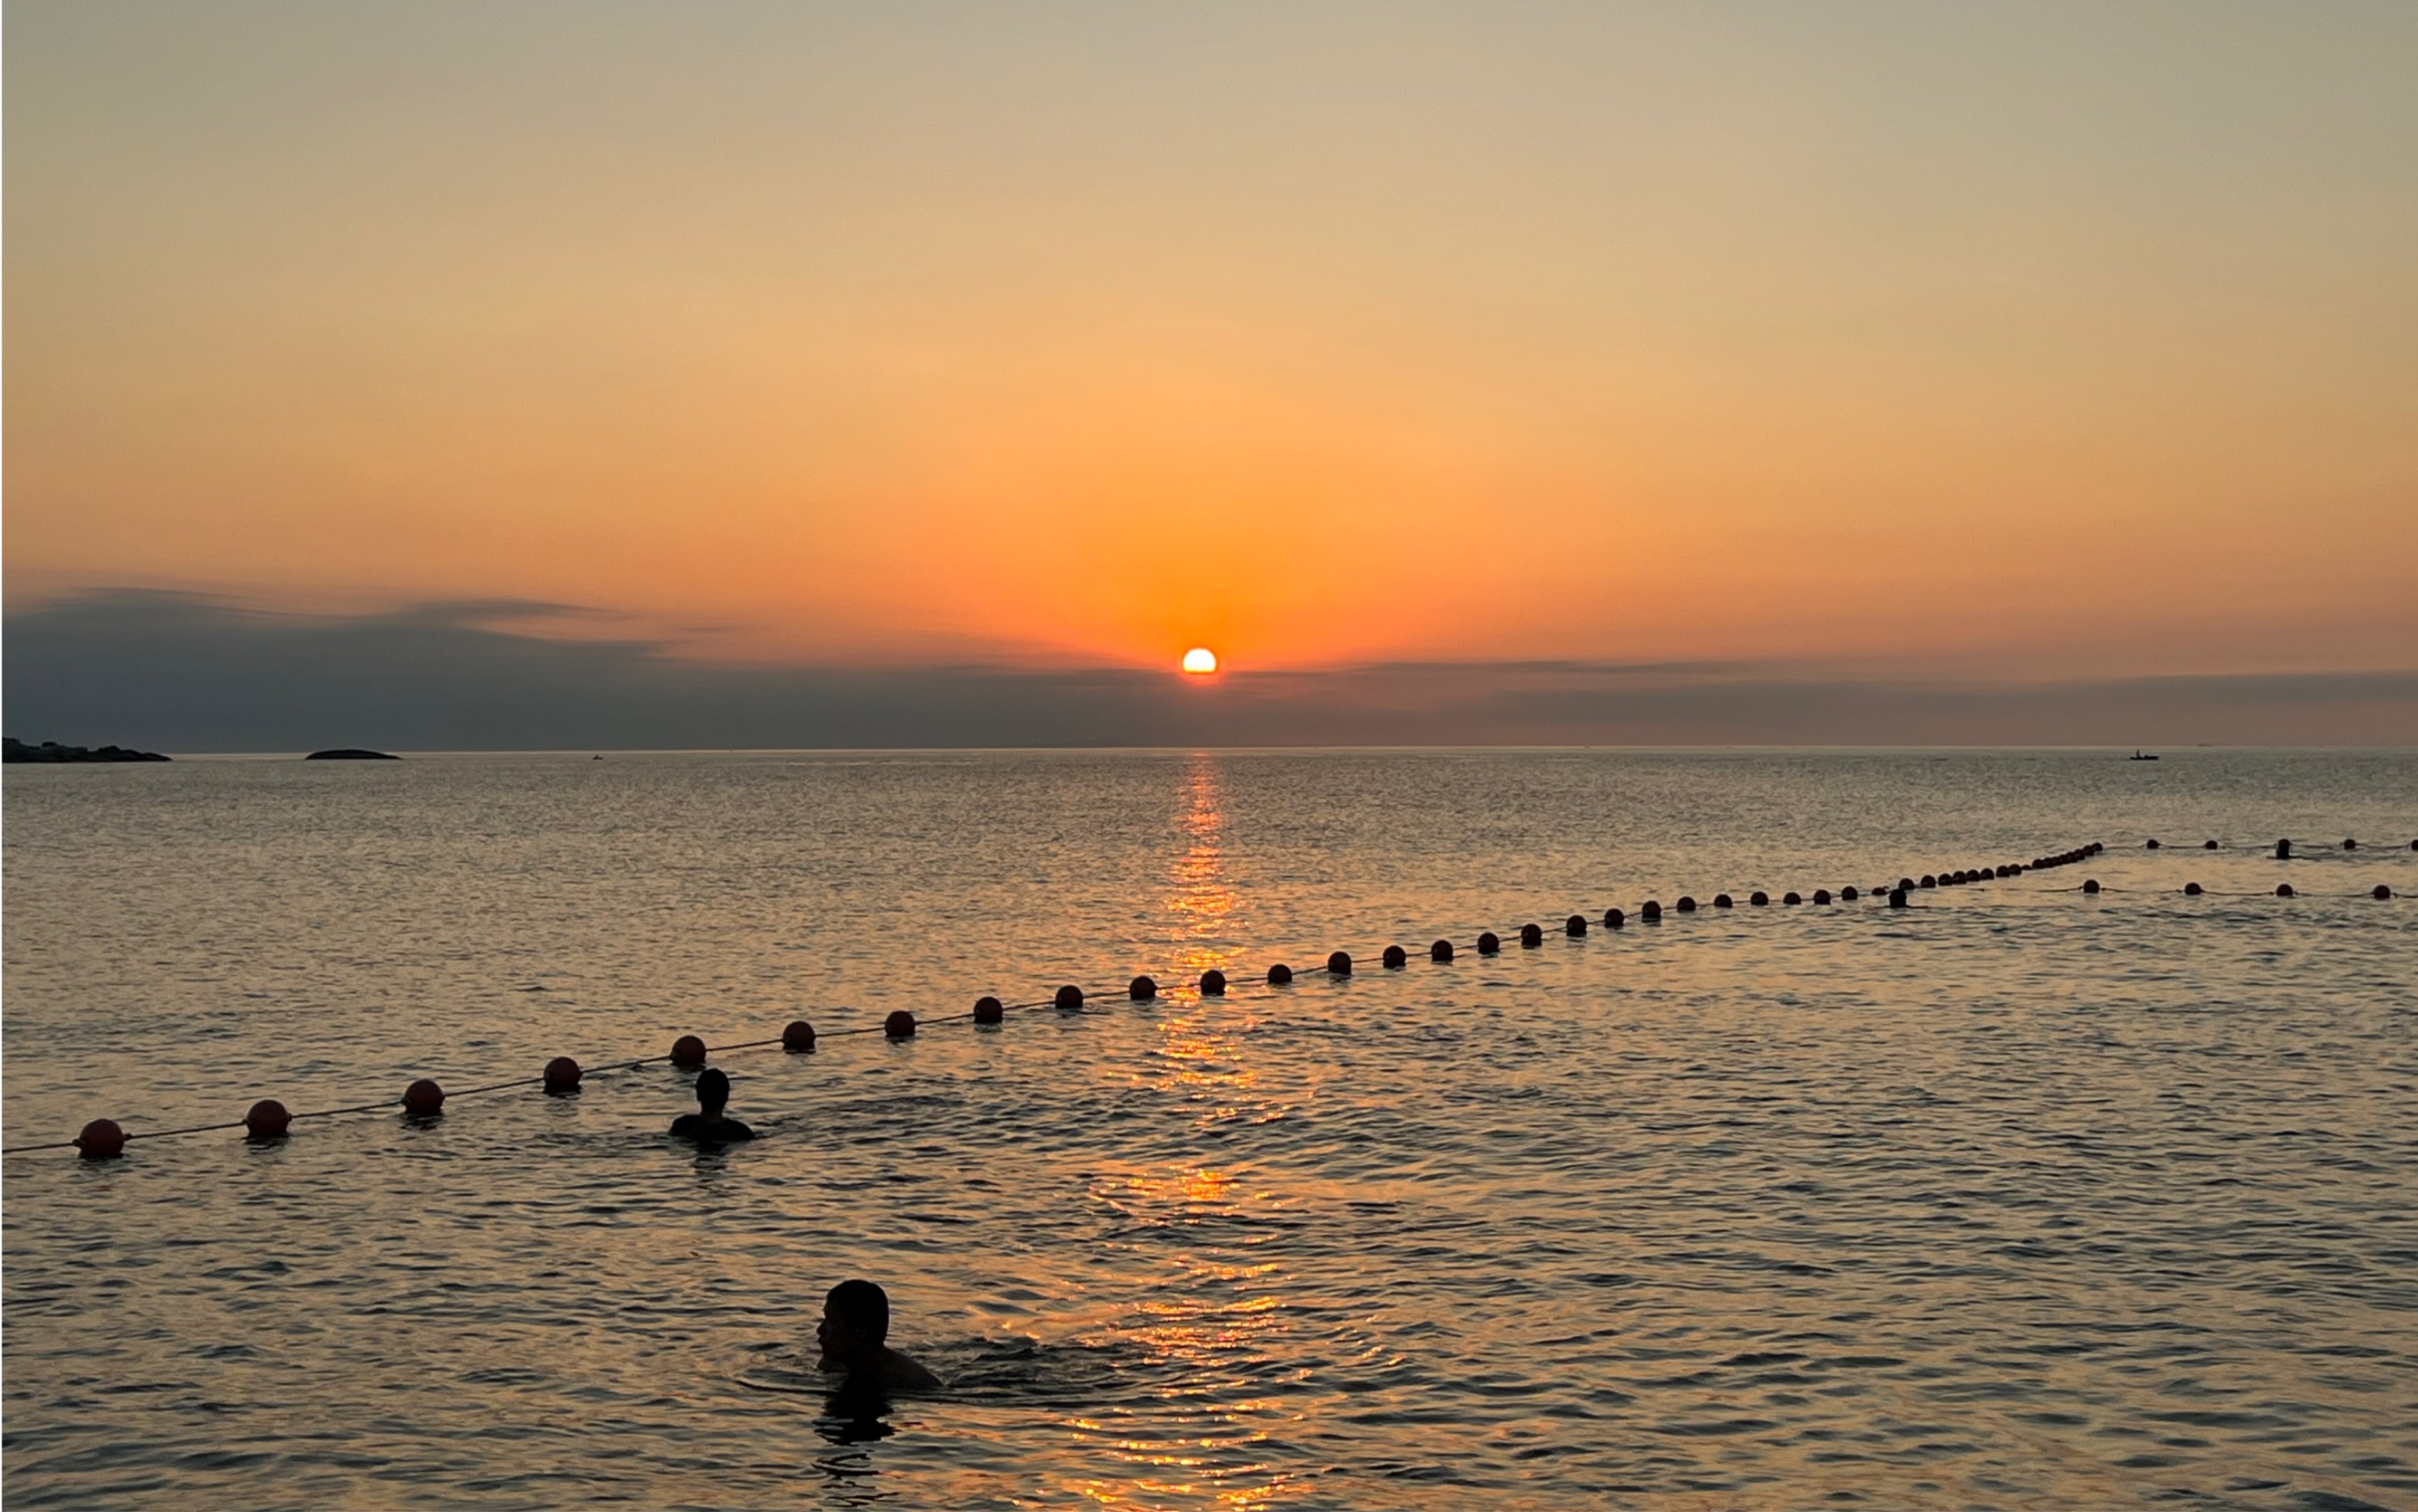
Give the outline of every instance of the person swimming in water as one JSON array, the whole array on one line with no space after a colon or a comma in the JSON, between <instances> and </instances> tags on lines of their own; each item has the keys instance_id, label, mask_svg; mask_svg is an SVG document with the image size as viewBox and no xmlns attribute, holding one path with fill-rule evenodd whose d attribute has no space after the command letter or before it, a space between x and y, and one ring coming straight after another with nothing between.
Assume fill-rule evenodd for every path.
<instances>
[{"instance_id":1,"label":"person swimming in water","mask_svg":"<svg viewBox=\"0 0 2418 1512\"><path fill-rule=\"evenodd\" d=\"M942 1385L938 1377L913 1359L886 1345L890 1308L884 1289L868 1280L849 1279L830 1289L816 1336L821 1350L820 1370L844 1376L843 1387L907 1391L932 1390Z\"/></svg>"},{"instance_id":2,"label":"person swimming in water","mask_svg":"<svg viewBox=\"0 0 2418 1512\"><path fill-rule=\"evenodd\" d=\"M726 1072L710 1068L699 1075L695 1087L701 1111L678 1117L670 1126L669 1135L704 1144L746 1141L756 1138L750 1126L725 1114L730 1092L730 1083Z\"/></svg>"}]
</instances>

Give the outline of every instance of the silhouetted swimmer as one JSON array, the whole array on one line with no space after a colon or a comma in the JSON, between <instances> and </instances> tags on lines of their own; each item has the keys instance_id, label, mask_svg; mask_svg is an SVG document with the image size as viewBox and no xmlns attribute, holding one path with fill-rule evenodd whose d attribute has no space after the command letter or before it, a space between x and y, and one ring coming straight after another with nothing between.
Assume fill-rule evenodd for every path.
<instances>
[{"instance_id":1,"label":"silhouetted swimmer","mask_svg":"<svg viewBox=\"0 0 2418 1512\"><path fill-rule=\"evenodd\" d=\"M695 1086L701 1111L678 1117L670 1126L669 1135L705 1144L744 1141L755 1138L754 1131L742 1122L727 1117L724 1111L729 1100L730 1084L727 1074L719 1069L708 1069L699 1075Z\"/></svg>"},{"instance_id":2,"label":"silhouetted swimmer","mask_svg":"<svg viewBox=\"0 0 2418 1512\"><path fill-rule=\"evenodd\" d=\"M888 1391L933 1390L942 1386L939 1378L913 1359L885 1345L891 1312L884 1289L865 1279L849 1279L830 1289L816 1334L821 1352L819 1369L845 1377L844 1388L873 1388Z\"/></svg>"}]
</instances>

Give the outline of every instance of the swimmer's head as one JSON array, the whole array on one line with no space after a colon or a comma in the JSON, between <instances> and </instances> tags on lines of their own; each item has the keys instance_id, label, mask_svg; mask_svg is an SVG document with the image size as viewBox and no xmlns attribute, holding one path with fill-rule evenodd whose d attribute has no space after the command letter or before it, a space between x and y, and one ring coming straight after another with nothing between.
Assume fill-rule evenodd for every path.
<instances>
[{"instance_id":1,"label":"swimmer's head","mask_svg":"<svg viewBox=\"0 0 2418 1512\"><path fill-rule=\"evenodd\" d=\"M834 1286L827 1294L823 1315L816 1333L826 1361L839 1366L881 1349L886 1338L890 1308L885 1291L877 1284L864 1279L850 1279Z\"/></svg>"},{"instance_id":2,"label":"swimmer's head","mask_svg":"<svg viewBox=\"0 0 2418 1512\"><path fill-rule=\"evenodd\" d=\"M719 1114L728 1104L730 1092L730 1083L727 1075L720 1069L708 1069L698 1076L696 1085L696 1092L701 1109L708 1115Z\"/></svg>"}]
</instances>

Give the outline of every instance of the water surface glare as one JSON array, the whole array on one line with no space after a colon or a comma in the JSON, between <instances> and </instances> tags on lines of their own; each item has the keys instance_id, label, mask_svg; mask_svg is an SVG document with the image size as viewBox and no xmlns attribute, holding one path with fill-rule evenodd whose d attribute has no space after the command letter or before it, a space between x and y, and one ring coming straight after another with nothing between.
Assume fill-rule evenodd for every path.
<instances>
[{"instance_id":1,"label":"water surface glare","mask_svg":"<svg viewBox=\"0 0 2418 1512\"><path fill-rule=\"evenodd\" d=\"M593 1077L580 1095L461 1097L436 1122L381 1113L306 1124L274 1146L218 1134L135 1143L119 1162L15 1155L5 1169L6 1494L14 1505L557 1504L1245 1507L1880 1506L2333 1508L2418 1505L2418 1054L2412 1054L2418 756L2194 751L2138 765L2104 753L1091 753L425 757L360 766L238 758L7 773L5 1110L10 1146L60 1138L101 1113L140 1130L237 1118L259 1095L305 1108L388 1098L423 1074L457 1087L664 1050L677 1033L754 1041L803 1016L828 1035L909 1008L924 1031L720 1056L757 1143L705 1154L663 1138L692 1080L665 1065ZM835 1410L812 1366L821 1291L853 1274L889 1286L902 1344L951 1384L878 1414ZM2032 856L2095 839L2110 848L2082 866L1917 894L1913 909L1777 900ZM962 1022L977 993L1029 1002L1066 981L1094 993L1086 1010ZM1724 892L1739 906L1640 925L1638 903ZM1566 939L1561 919L1617 905L1630 926ZM1107 990L1145 970L1171 990L1150 1004ZM1236 981L1222 1001L1188 986L1212 965Z\"/></svg>"}]
</instances>

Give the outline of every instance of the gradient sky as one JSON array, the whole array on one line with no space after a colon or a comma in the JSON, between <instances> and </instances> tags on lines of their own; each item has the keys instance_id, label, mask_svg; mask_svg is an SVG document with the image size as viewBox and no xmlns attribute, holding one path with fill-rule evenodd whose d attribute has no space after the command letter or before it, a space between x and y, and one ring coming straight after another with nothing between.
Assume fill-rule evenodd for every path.
<instances>
[{"instance_id":1,"label":"gradient sky","mask_svg":"<svg viewBox=\"0 0 2418 1512\"><path fill-rule=\"evenodd\" d=\"M89 588L173 588L324 612L488 598L565 604L561 634L670 636L697 653L835 664L976 658L1160 667L1199 640L1247 668L1397 659L1814 660L2023 677L2418 667L2418 5L1238 6L11 3L7 11L7 584L13 610Z\"/></svg>"}]
</instances>

